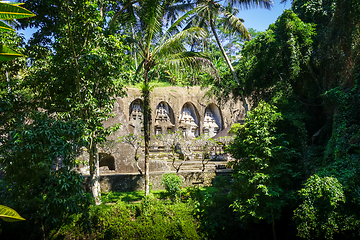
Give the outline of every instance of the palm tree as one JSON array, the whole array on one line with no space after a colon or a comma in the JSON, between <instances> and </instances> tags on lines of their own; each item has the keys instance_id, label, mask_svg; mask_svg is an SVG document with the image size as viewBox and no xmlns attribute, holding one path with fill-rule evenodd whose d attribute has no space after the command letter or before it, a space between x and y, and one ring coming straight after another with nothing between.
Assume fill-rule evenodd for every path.
<instances>
[{"instance_id":1,"label":"palm tree","mask_svg":"<svg viewBox=\"0 0 360 240\"><path fill-rule=\"evenodd\" d=\"M129 40L136 44L139 57L141 61L138 67L137 72L143 71L143 84L142 88L144 115L143 119L145 150L145 195L149 195L149 154L150 130L149 126L150 120L150 93L151 89L149 83L149 73L155 66L160 65L174 68L183 69L190 66L193 68L209 67L213 69L212 73L217 74L216 69L211 62L207 59L205 54L187 51L185 41L195 39L199 40L204 37L205 32L202 28L196 27L189 28L181 32L174 34L175 26L171 26L166 32L163 27L167 22L164 18L165 14L163 3L167 0L145 0L139 2L133 6L136 25L138 30L142 32L142 38L138 40L128 36Z\"/></svg>"},{"instance_id":2,"label":"palm tree","mask_svg":"<svg viewBox=\"0 0 360 240\"><path fill-rule=\"evenodd\" d=\"M176 24L186 23L187 25L183 28L186 29L192 26L197 26L202 27L205 29L210 29L214 36L223 56L224 57L234 79L237 84L240 85L240 83L236 73L221 43L218 35L216 30L215 21L220 15L227 23L227 27L232 29L238 33L242 38L246 39L250 39L251 37L249 33L243 24L243 20L237 17L233 14L225 7L218 2L220 1L208 0L198 0L194 8L190 11L185 14L177 20ZM237 6L241 9L242 8L246 9L252 7L263 7L269 10L273 1L271 0L228 0L223 2L224 4L228 3L228 6ZM244 108L246 113L248 112L248 106L242 90L241 89L240 94L242 99Z\"/></svg>"},{"instance_id":3,"label":"palm tree","mask_svg":"<svg viewBox=\"0 0 360 240\"><path fill-rule=\"evenodd\" d=\"M225 35L229 37L228 52L229 57L230 55L230 61L232 57L232 45L233 41L232 36L234 32L234 30L231 25L227 20L226 18L221 18L217 20L217 25ZM226 11L230 12L231 14L236 15L239 13L239 9L234 7L231 3L227 3L229 4L225 7ZM244 22L244 20L240 18L238 19L242 22Z\"/></svg>"}]
</instances>

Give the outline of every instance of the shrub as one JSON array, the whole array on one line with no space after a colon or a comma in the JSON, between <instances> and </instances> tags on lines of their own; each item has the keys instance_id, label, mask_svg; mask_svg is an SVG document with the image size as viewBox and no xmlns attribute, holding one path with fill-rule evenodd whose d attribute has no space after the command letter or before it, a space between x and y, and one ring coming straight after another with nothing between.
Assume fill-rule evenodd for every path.
<instances>
[{"instance_id":1,"label":"shrub","mask_svg":"<svg viewBox=\"0 0 360 240\"><path fill-rule=\"evenodd\" d=\"M87 232L78 224L77 224L79 217L75 217L73 222L62 227L55 237L55 239L147 239L201 239L197 232L198 228L198 224L193 214L194 206L192 203L181 203L167 204L166 202L157 200L151 194L144 198L140 204L130 204L119 201L113 205L106 205L94 206L91 211L90 216L92 224L92 232Z\"/></svg>"},{"instance_id":2,"label":"shrub","mask_svg":"<svg viewBox=\"0 0 360 240\"><path fill-rule=\"evenodd\" d=\"M182 184L183 184L181 179L182 178L173 173L166 173L168 174L163 174L162 177L161 186L162 184L165 188L171 200L175 201L180 196Z\"/></svg>"}]
</instances>

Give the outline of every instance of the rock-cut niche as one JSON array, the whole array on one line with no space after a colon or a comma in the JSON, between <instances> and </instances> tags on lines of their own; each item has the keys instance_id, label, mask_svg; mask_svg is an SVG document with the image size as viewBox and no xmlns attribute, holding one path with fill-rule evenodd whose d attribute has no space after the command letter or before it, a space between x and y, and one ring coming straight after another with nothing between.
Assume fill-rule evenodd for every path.
<instances>
[{"instance_id":1,"label":"rock-cut niche","mask_svg":"<svg viewBox=\"0 0 360 240\"><path fill-rule=\"evenodd\" d=\"M141 135L143 130L143 104L141 100L140 99L136 99L130 104L129 113L129 120L130 132L136 135Z\"/></svg>"},{"instance_id":2,"label":"rock-cut niche","mask_svg":"<svg viewBox=\"0 0 360 240\"><path fill-rule=\"evenodd\" d=\"M155 113L155 121L154 128L155 135L163 134L165 133L172 132L174 131L175 123L174 113L172 109L169 104L163 101L157 105Z\"/></svg>"},{"instance_id":3,"label":"rock-cut niche","mask_svg":"<svg viewBox=\"0 0 360 240\"><path fill-rule=\"evenodd\" d=\"M183 105L180 116L179 117L179 128L183 133L184 137L194 138L199 136L199 116L198 112L196 108L192 103L188 102Z\"/></svg>"},{"instance_id":4,"label":"rock-cut niche","mask_svg":"<svg viewBox=\"0 0 360 240\"><path fill-rule=\"evenodd\" d=\"M220 110L215 104L212 103L208 105L205 110L204 116L203 133L205 134L209 134L210 138L214 136L222 130L222 120Z\"/></svg>"},{"instance_id":5,"label":"rock-cut niche","mask_svg":"<svg viewBox=\"0 0 360 240\"><path fill-rule=\"evenodd\" d=\"M100 169L102 167L107 167L109 171L110 170L116 170L115 167L115 158L111 155L103 153L99 153L100 163L99 161L99 165Z\"/></svg>"}]
</instances>

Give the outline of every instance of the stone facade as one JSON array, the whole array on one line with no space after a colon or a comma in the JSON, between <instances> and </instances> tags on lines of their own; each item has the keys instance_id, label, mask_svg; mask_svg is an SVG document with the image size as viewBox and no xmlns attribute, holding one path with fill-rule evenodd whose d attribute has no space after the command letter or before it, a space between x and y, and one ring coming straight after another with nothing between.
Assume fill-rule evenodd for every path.
<instances>
[{"instance_id":1,"label":"stone facade","mask_svg":"<svg viewBox=\"0 0 360 240\"><path fill-rule=\"evenodd\" d=\"M241 102L237 102L231 101L225 104L218 104L216 100L205 96L206 90L203 90L199 87L167 87L165 88L155 88L152 92L150 106L151 110L150 135L162 134L167 132L182 131L185 136L192 137L196 137L202 134L206 133L212 136L244 117L244 111ZM139 134L143 132L142 122L143 118L143 103L141 99L141 93L139 89L129 88L127 91L127 96L122 98L117 98L115 104L113 112L116 116L104 123L105 127L120 123L122 124L121 128L113 135L109 136L109 140L113 140L114 144L109 148L99 151L108 156L104 158L110 164L105 164L103 159L100 163L102 173L136 173L138 172L134 158L134 149L129 145L125 143L117 142L119 137L130 133ZM172 170L164 160L152 159L150 162L150 171L153 172L159 171L164 172L168 172ZM139 164L144 170L143 156L140 156ZM84 167L79 170L84 174L88 174L88 170Z\"/></svg>"},{"instance_id":2,"label":"stone facade","mask_svg":"<svg viewBox=\"0 0 360 240\"><path fill-rule=\"evenodd\" d=\"M145 176L137 174L108 174L100 177L101 192L107 192L111 191L120 192L143 191L145 182ZM179 172L177 175L181 177L183 182L183 187L196 186L204 187L207 186L211 186L212 180L217 174L213 171L202 172L200 171L194 171L192 172ZM150 181L152 184L152 190L164 189L164 186L161 185L161 181L163 172L157 172L153 173L150 173ZM85 176L85 189L90 192L90 178Z\"/></svg>"}]
</instances>

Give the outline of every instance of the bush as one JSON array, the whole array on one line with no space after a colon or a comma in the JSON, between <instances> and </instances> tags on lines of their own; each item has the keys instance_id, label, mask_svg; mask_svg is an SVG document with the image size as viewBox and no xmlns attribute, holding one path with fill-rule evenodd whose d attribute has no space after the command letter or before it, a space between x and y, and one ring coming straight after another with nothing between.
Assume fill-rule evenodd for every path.
<instances>
[{"instance_id":1,"label":"bush","mask_svg":"<svg viewBox=\"0 0 360 240\"><path fill-rule=\"evenodd\" d=\"M194 205L191 203L183 203L179 202L174 204L167 204L166 202L157 200L150 194L139 204L130 204L119 201L113 205L106 205L94 206L90 213L90 218L93 226L91 232L86 232L77 222L78 217L73 217L74 221L61 228L54 239L201 239L197 232L198 228L197 222L193 215Z\"/></svg>"},{"instance_id":2,"label":"bush","mask_svg":"<svg viewBox=\"0 0 360 240\"><path fill-rule=\"evenodd\" d=\"M201 234L203 239L239 239L239 236L244 236L242 225L233 209L229 207L233 200L233 198L227 193L229 190L225 179L221 177L217 177L214 179L218 188L211 187L211 188L188 187L184 195L185 199L190 202L193 202L194 206L194 215L199 221L199 234ZM256 239L249 237L243 237L240 239Z\"/></svg>"},{"instance_id":3,"label":"bush","mask_svg":"<svg viewBox=\"0 0 360 240\"><path fill-rule=\"evenodd\" d=\"M175 201L175 200L179 198L181 191L182 183L183 185L181 178L175 174L173 173L169 173L167 174L163 174L162 177L161 186L162 184L165 188L171 200Z\"/></svg>"}]
</instances>

